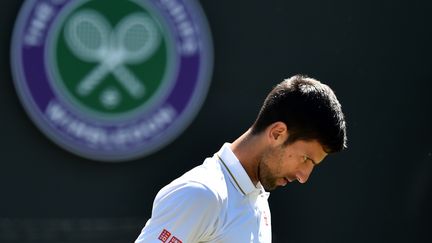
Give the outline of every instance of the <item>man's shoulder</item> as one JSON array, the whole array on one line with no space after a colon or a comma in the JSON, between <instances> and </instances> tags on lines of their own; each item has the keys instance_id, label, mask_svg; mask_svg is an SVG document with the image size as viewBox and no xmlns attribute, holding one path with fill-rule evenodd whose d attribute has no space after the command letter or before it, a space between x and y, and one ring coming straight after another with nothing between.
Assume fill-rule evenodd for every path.
<instances>
[{"instance_id":1,"label":"man's shoulder","mask_svg":"<svg viewBox=\"0 0 432 243\"><path fill-rule=\"evenodd\" d=\"M203 199L203 197L207 197L208 200L216 200L220 202L225 200L227 196L227 186L224 174L222 169L219 163L213 158L207 158L204 163L192 169L173 181L162 189L158 194L168 194L175 193L180 195L183 194L190 197Z\"/></svg>"}]
</instances>

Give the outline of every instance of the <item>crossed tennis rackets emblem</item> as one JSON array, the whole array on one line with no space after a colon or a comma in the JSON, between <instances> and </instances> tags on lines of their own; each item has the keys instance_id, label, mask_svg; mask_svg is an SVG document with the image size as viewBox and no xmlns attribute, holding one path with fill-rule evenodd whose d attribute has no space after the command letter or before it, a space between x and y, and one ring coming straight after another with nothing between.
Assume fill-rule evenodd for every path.
<instances>
[{"instance_id":1,"label":"crossed tennis rackets emblem","mask_svg":"<svg viewBox=\"0 0 432 243\"><path fill-rule=\"evenodd\" d=\"M124 17L113 29L107 20L100 14L93 10L83 10L73 15L66 25L64 34L66 42L73 54L81 60L87 62L99 64L95 68L83 77L78 83L76 87L77 93L82 96L90 95L102 82L108 74L113 74L118 82L126 91L132 97L138 99L143 97L146 91L144 82L134 75L124 64L138 64L148 60L157 49L161 40L156 23L147 15L143 13L135 13Z\"/></svg>"}]
</instances>

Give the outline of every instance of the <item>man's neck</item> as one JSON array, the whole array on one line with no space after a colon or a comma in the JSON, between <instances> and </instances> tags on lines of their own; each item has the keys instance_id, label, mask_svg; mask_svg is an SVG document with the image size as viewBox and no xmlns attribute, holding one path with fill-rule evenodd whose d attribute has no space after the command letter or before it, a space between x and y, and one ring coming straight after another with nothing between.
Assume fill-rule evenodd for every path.
<instances>
[{"instance_id":1,"label":"man's neck","mask_svg":"<svg viewBox=\"0 0 432 243\"><path fill-rule=\"evenodd\" d=\"M261 158L262 150L262 144L260 140L261 139L259 135L252 135L250 129L234 141L231 145L231 149L236 156L239 160L254 185L255 185L259 182L258 173L258 165Z\"/></svg>"}]
</instances>

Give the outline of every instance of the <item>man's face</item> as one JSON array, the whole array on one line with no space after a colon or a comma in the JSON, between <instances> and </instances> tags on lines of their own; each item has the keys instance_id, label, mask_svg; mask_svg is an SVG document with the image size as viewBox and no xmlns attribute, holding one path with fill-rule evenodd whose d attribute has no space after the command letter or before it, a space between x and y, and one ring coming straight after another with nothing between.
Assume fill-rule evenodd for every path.
<instances>
[{"instance_id":1,"label":"man's face","mask_svg":"<svg viewBox=\"0 0 432 243\"><path fill-rule=\"evenodd\" d=\"M259 170L258 172L259 180L263 186L267 191L273 190L280 186L284 186L290 182L297 180L301 183L305 183L308 179L315 165L319 164L327 155L320 143L315 140L308 141L298 140L291 144L287 145L281 144L274 147L270 147L265 151L259 164Z\"/></svg>"}]
</instances>

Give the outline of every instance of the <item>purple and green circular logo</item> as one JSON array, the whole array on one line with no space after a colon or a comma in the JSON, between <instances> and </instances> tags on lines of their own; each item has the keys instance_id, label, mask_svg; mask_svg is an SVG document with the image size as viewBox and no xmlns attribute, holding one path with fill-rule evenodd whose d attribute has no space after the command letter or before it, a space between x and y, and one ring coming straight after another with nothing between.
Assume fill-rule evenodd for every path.
<instances>
[{"instance_id":1,"label":"purple and green circular logo","mask_svg":"<svg viewBox=\"0 0 432 243\"><path fill-rule=\"evenodd\" d=\"M205 98L211 79L213 56L210 32L202 10L196 1L187 0L27 0L19 13L13 36L11 53L13 73L16 89L29 116L46 135L63 148L85 158L103 161L123 161L147 155L163 147L180 135L195 117Z\"/></svg>"}]
</instances>

